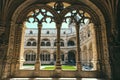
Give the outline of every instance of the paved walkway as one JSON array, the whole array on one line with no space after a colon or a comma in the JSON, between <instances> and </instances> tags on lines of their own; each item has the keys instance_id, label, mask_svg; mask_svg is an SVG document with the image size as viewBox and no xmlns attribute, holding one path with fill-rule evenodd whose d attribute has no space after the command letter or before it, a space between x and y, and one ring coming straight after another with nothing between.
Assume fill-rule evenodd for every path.
<instances>
[{"instance_id":1,"label":"paved walkway","mask_svg":"<svg viewBox=\"0 0 120 80\"><path fill-rule=\"evenodd\" d=\"M21 66L23 67L19 69L28 70L34 70L36 68L33 66ZM47 66L41 66L40 69L42 69L46 67Z\"/></svg>"}]
</instances>

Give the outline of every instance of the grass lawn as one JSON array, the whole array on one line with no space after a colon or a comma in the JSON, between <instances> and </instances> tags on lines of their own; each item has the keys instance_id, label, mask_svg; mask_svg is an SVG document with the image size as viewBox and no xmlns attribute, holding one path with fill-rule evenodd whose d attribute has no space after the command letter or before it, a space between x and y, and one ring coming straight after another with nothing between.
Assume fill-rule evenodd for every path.
<instances>
[{"instance_id":1,"label":"grass lawn","mask_svg":"<svg viewBox=\"0 0 120 80\"><path fill-rule=\"evenodd\" d=\"M41 69L44 70L54 70L55 69L55 65L41 65ZM76 70L76 66L68 65L62 65L62 70ZM31 67L36 65L33 64L25 64L22 66L27 67Z\"/></svg>"},{"instance_id":2,"label":"grass lawn","mask_svg":"<svg viewBox=\"0 0 120 80\"><path fill-rule=\"evenodd\" d=\"M62 69L65 70L76 70L76 67L75 66L63 65L62 64ZM55 68L55 66L45 66L45 67L41 69L43 70L54 70Z\"/></svg>"}]
</instances>

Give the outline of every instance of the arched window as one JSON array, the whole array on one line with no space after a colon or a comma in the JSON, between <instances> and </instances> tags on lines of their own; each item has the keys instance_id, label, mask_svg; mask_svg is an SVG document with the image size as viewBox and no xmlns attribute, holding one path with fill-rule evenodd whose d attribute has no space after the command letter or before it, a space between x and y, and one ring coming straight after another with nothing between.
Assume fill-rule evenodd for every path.
<instances>
[{"instance_id":1,"label":"arched window","mask_svg":"<svg viewBox=\"0 0 120 80\"><path fill-rule=\"evenodd\" d=\"M60 39L60 46L64 46L64 40L62 39Z\"/></svg>"},{"instance_id":2,"label":"arched window","mask_svg":"<svg viewBox=\"0 0 120 80\"><path fill-rule=\"evenodd\" d=\"M31 61L35 61L36 55L35 54L31 54Z\"/></svg>"},{"instance_id":3,"label":"arched window","mask_svg":"<svg viewBox=\"0 0 120 80\"><path fill-rule=\"evenodd\" d=\"M36 46L36 42L34 42L33 41L32 46Z\"/></svg>"},{"instance_id":4,"label":"arched window","mask_svg":"<svg viewBox=\"0 0 120 80\"><path fill-rule=\"evenodd\" d=\"M33 31L30 31L29 34L33 34Z\"/></svg>"},{"instance_id":5,"label":"arched window","mask_svg":"<svg viewBox=\"0 0 120 80\"><path fill-rule=\"evenodd\" d=\"M42 39L41 46L51 46L51 44L49 39Z\"/></svg>"},{"instance_id":6,"label":"arched window","mask_svg":"<svg viewBox=\"0 0 120 80\"><path fill-rule=\"evenodd\" d=\"M56 46L56 42L54 42L54 46Z\"/></svg>"},{"instance_id":7,"label":"arched window","mask_svg":"<svg viewBox=\"0 0 120 80\"><path fill-rule=\"evenodd\" d=\"M25 59L26 61L30 61L30 59L29 54L26 54L26 58Z\"/></svg>"},{"instance_id":8,"label":"arched window","mask_svg":"<svg viewBox=\"0 0 120 80\"><path fill-rule=\"evenodd\" d=\"M28 39L27 42L26 46L36 46L36 40L34 39Z\"/></svg>"},{"instance_id":9,"label":"arched window","mask_svg":"<svg viewBox=\"0 0 120 80\"><path fill-rule=\"evenodd\" d=\"M63 32L63 34L66 34L66 32Z\"/></svg>"},{"instance_id":10,"label":"arched window","mask_svg":"<svg viewBox=\"0 0 120 80\"><path fill-rule=\"evenodd\" d=\"M64 46L64 42L61 42L61 46Z\"/></svg>"},{"instance_id":11,"label":"arched window","mask_svg":"<svg viewBox=\"0 0 120 80\"><path fill-rule=\"evenodd\" d=\"M43 54L40 54L40 59L42 62L43 58Z\"/></svg>"},{"instance_id":12,"label":"arched window","mask_svg":"<svg viewBox=\"0 0 120 80\"><path fill-rule=\"evenodd\" d=\"M64 61L64 54L61 55L61 60Z\"/></svg>"},{"instance_id":13,"label":"arched window","mask_svg":"<svg viewBox=\"0 0 120 80\"><path fill-rule=\"evenodd\" d=\"M51 43L50 42L46 42L46 46L51 46Z\"/></svg>"},{"instance_id":14,"label":"arched window","mask_svg":"<svg viewBox=\"0 0 120 80\"><path fill-rule=\"evenodd\" d=\"M76 63L76 56L75 55L76 51L72 50L68 52L68 64L73 65L77 64Z\"/></svg>"},{"instance_id":15,"label":"arched window","mask_svg":"<svg viewBox=\"0 0 120 80\"><path fill-rule=\"evenodd\" d=\"M43 51L41 55L40 53L40 57L41 61L50 61L50 53L45 51L44 53Z\"/></svg>"},{"instance_id":16,"label":"arched window","mask_svg":"<svg viewBox=\"0 0 120 80\"><path fill-rule=\"evenodd\" d=\"M49 34L49 31L47 31L47 34Z\"/></svg>"},{"instance_id":17,"label":"arched window","mask_svg":"<svg viewBox=\"0 0 120 80\"><path fill-rule=\"evenodd\" d=\"M74 41L69 40L67 44L69 46L75 46L75 45Z\"/></svg>"},{"instance_id":18,"label":"arched window","mask_svg":"<svg viewBox=\"0 0 120 80\"><path fill-rule=\"evenodd\" d=\"M25 60L30 62L31 61L35 61L36 60L36 56L35 52L31 51L26 51L25 54Z\"/></svg>"},{"instance_id":19,"label":"arched window","mask_svg":"<svg viewBox=\"0 0 120 80\"><path fill-rule=\"evenodd\" d=\"M54 61L56 61L56 53L54 53Z\"/></svg>"},{"instance_id":20,"label":"arched window","mask_svg":"<svg viewBox=\"0 0 120 80\"><path fill-rule=\"evenodd\" d=\"M41 42L41 46L45 46L45 42Z\"/></svg>"},{"instance_id":21,"label":"arched window","mask_svg":"<svg viewBox=\"0 0 120 80\"><path fill-rule=\"evenodd\" d=\"M57 40L55 38L54 46L58 45L57 44Z\"/></svg>"},{"instance_id":22,"label":"arched window","mask_svg":"<svg viewBox=\"0 0 120 80\"><path fill-rule=\"evenodd\" d=\"M27 46L31 46L31 42L27 42Z\"/></svg>"},{"instance_id":23,"label":"arched window","mask_svg":"<svg viewBox=\"0 0 120 80\"><path fill-rule=\"evenodd\" d=\"M50 54L48 54L48 61L50 61Z\"/></svg>"}]
</instances>

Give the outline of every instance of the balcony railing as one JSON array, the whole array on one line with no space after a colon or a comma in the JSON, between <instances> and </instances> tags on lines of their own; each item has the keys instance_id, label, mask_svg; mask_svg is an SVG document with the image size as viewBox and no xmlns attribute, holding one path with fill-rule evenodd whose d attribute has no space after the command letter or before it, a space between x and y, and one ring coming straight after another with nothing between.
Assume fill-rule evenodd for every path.
<instances>
[{"instance_id":1,"label":"balcony railing","mask_svg":"<svg viewBox=\"0 0 120 80\"><path fill-rule=\"evenodd\" d=\"M54 34L52 33L50 34L41 34L41 38L43 36L47 36L45 37L50 36L57 36L55 32ZM66 34L61 34L61 36L75 36L77 34L75 33L70 33ZM36 36L36 38L38 34L36 33L32 34L26 33L25 36L31 36L29 37L34 36Z\"/></svg>"},{"instance_id":2,"label":"balcony railing","mask_svg":"<svg viewBox=\"0 0 120 80\"><path fill-rule=\"evenodd\" d=\"M41 49L56 49L58 47L56 46L41 46ZM60 46L61 49L75 49L77 47L75 46ZM24 46L25 50L27 48L31 49L29 48L36 49L37 49L37 46Z\"/></svg>"}]
</instances>

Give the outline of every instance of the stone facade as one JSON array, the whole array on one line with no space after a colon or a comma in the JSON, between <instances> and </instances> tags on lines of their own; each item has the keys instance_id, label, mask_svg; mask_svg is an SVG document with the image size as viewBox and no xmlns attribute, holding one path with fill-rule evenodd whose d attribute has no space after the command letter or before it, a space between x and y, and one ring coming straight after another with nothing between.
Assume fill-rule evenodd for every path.
<instances>
[{"instance_id":1,"label":"stone facade","mask_svg":"<svg viewBox=\"0 0 120 80\"><path fill-rule=\"evenodd\" d=\"M94 68L95 71L96 69L97 58L96 45L96 41L95 37L94 28L91 22L91 24L86 25L82 26L80 26L80 39L81 57L81 62L83 66L91 64ZM62 64L70 64L75 65L76 63L77 56L76 55L76 37L75 24L71 23L68 28L61 28L61 34L60 38L61 46L60 45L61 52L60 50ZM40 56L41 64L50 64L52 65L56 63L56 34L56 29L54 28L43 28L41 31L41 48ZM37 39L38 29L36 28L25 28L24 39L23 45L22 49L24 47L23 51L21 51L21 63L24 64L35 64L37 51Z\"/></svg>"}]
</instances>

